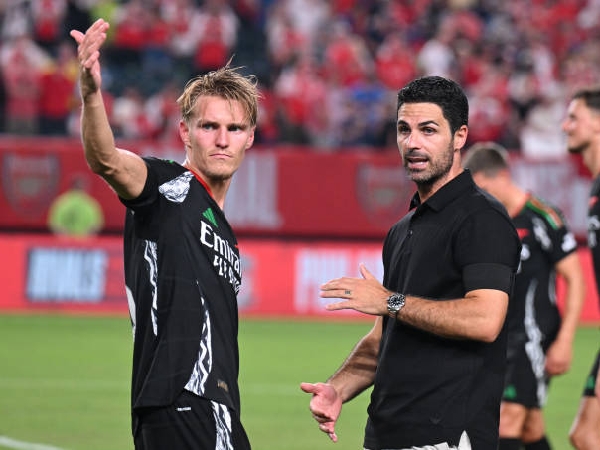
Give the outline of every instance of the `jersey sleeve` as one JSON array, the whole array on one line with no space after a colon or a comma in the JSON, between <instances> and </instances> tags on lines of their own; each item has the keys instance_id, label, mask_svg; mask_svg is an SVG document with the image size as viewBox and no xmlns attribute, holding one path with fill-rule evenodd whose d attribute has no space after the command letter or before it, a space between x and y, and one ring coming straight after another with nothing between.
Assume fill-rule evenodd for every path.
<instances>
[{"instance_id":1,"label":"jersey sleeve","mask_svg":"<svg viewBox=\"0 0 600 450\"><path fill-rule=\"evenodd\" d=\"M500 290L510 294L520 260L521 243L513 224L508 217L493 209L487 209L475 213L466 218L462 224L455 243L456 262L463 268L463 278L466 292L478 289L491 289Z\"/></svg>"},{"instance_id":2,"label":"jersey sleeve","mask_svg":"<svg viewBox=\"0 0 600 450\"><path fill-rule=\"evenodd\" d=\"M141 194L136 199L127 199L119 198L120 200L126 207L135 211L142 210L149 207L157 200L158 194L159 177L157 172L158 168L159 160L155 158L146 158L143 159L147 167L147 176L145 184Z\"/></svg>"},{"instance_id":3,"label":"jersey sleeve","mask_svg":"<svg viewBox=\"0 0 600 450\"><path fill-rule=\"evenodd\" d=\"M574 235L563 222L562 226L558 227L559 228L548 227L548 237L551 243L551 246L545 246L543 240L540 244L547 255L551 263L555 264L573 252L577 250L577 242ZM536 235L536 239L538 239L537 234Z\"/></svg>"}]
</instances>

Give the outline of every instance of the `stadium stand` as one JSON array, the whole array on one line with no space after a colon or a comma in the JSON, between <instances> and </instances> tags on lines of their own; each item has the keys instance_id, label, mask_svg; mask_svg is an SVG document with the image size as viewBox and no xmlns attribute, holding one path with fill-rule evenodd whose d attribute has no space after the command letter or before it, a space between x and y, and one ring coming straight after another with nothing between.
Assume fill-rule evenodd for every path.
<instances>
[{"instance_id":1,"label":"stadium stand","mask_svg":"<svg viewBox=\"0 0 600 450\"><path fill-rule=\"evenodd\" d=\"M300 144L334 151L357 145L376 151L394 146L393 112L395 91L413 76L436 73L454 78L466 88L472 105L471 140L493 140L533 158L562 153L557 127L542 126L555 120L569 93L582 85L599 81L600 7L594 0L511 0L500 2L485 0L416 0L408 2L373 0L127 0L10 0L2 3L0 13L1 133L21 135L50 134L77 136L78 126L74 45L67 33L73 28L83 29L100 16L112 22L110 44L104 56L104 89L114 98L111 120L122 137L172 139L172 132L164 125L170 112L156 114L162 98L170 99L187 77L219 67L233 57L232 64L257 75L265 95L258 142Z\"/></svg>"}]
</instances>

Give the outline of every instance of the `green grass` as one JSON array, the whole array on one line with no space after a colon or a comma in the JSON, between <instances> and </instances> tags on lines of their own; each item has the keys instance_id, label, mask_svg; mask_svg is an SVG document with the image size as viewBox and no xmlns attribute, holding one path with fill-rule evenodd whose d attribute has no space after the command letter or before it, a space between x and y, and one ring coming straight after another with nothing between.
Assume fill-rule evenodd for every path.
<instances>
[{"instance_id":1,"label":"green grass","mask_svg":"<svg viewBox=\"0 0 600 450\"><path fill-rule=\"evenodd\" d=\"M128 319L124 317L86 317L51 315L0 315L0 435L17 440L54 446L69 450L121 450L132 448L129 415L129 386L132 340ZM308 410L309 396L298 389L301 381L322 381L336 369L355 343L370 327L370 323L309 322L242 320L240 327L242 419L254 448L258 450L341 450L361 448L368 396L364 394L345 406L337 426L340 441L334 445L319 431ZM548 432L555 450L568 450L567 433L577 408L582 386L598 344L598 329L581 327L577 333L575 359L571 372L553 381L548 404L545 410Z\"/></svg>"}]
</instances>

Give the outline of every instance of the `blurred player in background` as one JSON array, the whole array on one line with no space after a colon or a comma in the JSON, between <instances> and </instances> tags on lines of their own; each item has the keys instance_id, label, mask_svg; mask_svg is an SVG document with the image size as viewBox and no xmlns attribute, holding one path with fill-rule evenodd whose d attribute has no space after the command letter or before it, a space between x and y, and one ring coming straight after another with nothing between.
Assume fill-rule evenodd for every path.
<instances>
[{"instance_id":1,"label":"blurred player in background","mask_svg":"<svg viewBox=\"0 0 600 450\"><path fill-rule=\"evenodd\" d=\"M570 153L581 155L584 163L591 173L594 179L590 194L588 217L588 243L592 257L597 287L600 287L600 206L599 200L600 196L600 86L577 91L573 96L567 110L567 115L562 125L567 138L567 146ZM600 373L599 366L600 350L586 381L578 412L573 423L570 433L570 439L575 448L579 450L595 450L600 449Z\"/></svg>"},{"instance_id":2,"label":"blurred player in background","mask_svg":"<svg viewBox=\"0 0 600 450\"><path fill-rule=\"evenodd\" d=\"M107 181L127 208L125 231L125 279L134 333L132 396L133 436L136 450L195 449L250 449L250 444L240 420L240 398L237 379L239 367L237 294L241 283L240 258L236 238L223 213L224 200L233 176L254 140L258 95L255 80L226 67L189 81L178 101L182 117L178 129L186 152L184 164L153 158L142 158L132 152L115 147L114 136L108 121L102 95L99 50L105 41L109 24L100 18L84 33L74 30L70 33L77 43L80 66L80 92L83 104L82 121L82 137L86 160L92 170Z\"/></svg>"},{"instance_id":3,"label":"blurred player in background","mask_svg":"<svg viewBox=\"0 0 600 450\"><path fill-rule=\"evenodd\" d=\"M500 403L506 356L506 332L504 322L521 247L518 235L503 206L476 186L469 172L462 169L461 152L468 135L468 101L461 87L451 80L434 76L415 79L397 93L397 142L405 169L417 188L409 213L390 229L383 247L384 280L383 285L363 266L359 267L362 278L344 277L327 282L320 289L323 298L342 298L341 302L328 305L327 310L350 309L376 316L374 327L359 342L343 364L325 383L302 383L301 388L312 395L310 409L321 430L336 442L335 426L343 404L373 385L364 442L365 449L430 449L497 450Z\"/></svg>"},{"instance_id":4,"label":"blurred player in background","mask_svg":"<svg viewBox=\"0 0 600 450\"><path fill-rule=\"evenodd\" d=\"M500 417L500 441L499 450L547 450L551 448L546 436L542 408L545 404L550 377L563 374L569 369L572 361L574 339L585 295L585 287L575 238L568 228L560 211L543 200L519 187L511 177L508 152L502 147L492 142L474 144L464 155L463 166L470 170L477 185L496 197L504 206L512 219L522 241L521 262L507 314L508 340L506 378ZM556 301L556 274L563 278L566 284L565 307L562 319Z\"/></svg>"}]
</instances>

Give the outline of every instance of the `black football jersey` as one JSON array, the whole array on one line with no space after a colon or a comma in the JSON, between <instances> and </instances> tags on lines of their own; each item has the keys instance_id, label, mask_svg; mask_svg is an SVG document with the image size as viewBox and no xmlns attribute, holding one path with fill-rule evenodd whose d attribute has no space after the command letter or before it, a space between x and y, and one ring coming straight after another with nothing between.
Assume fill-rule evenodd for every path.
<instances>
[{"instance_id":1,"label":"black football jersey","mask_svg":"<svg viewBox=\"0 0 600 450\"><path fill-rule=\"evenodd\" d=\"M600 240L600 204L599 200L600 196L600 177L597 177L593 182L589 198L588 213L588 243L591 253L598 291L600 293L600 248L599 244Z\"/></svg>"},{"instance_id":2,"label":"black football jersey","mask_svg":"<svg viewBox=\"0 0 600 450\"><path fill-rule=\"evenodd\" d=\"M168 405L185 389L239 411L240 404L237 380L239 368L237 295L241 282L240 258L236 238L221 209L212 197L208 188L196 175L178 163L154 158L144 158L148 168L148 177L142 194L136 200L121 200L127 207L124 241L125 280L134 335L132 387L132 408Z\"/></svg>"},{"instance_id":3,"label":"black football jersey","mask_svg":"<svg viewBox=\"0 0 600 450\"><path fill-rule=\"evenodd\" d=\"M509 348L511 344L520 345L527 341L535 341L543 344L544 349L553 341L560 326L560 315L556 302L556 274L555 265L566 256L577 250L577 243L574 235L568 229L561 211L537 197L530 196L523 208L512 220L516 228L522 243L521 260L507 314L507 322L509 329Z\"/></svg>"}]
</instances>

